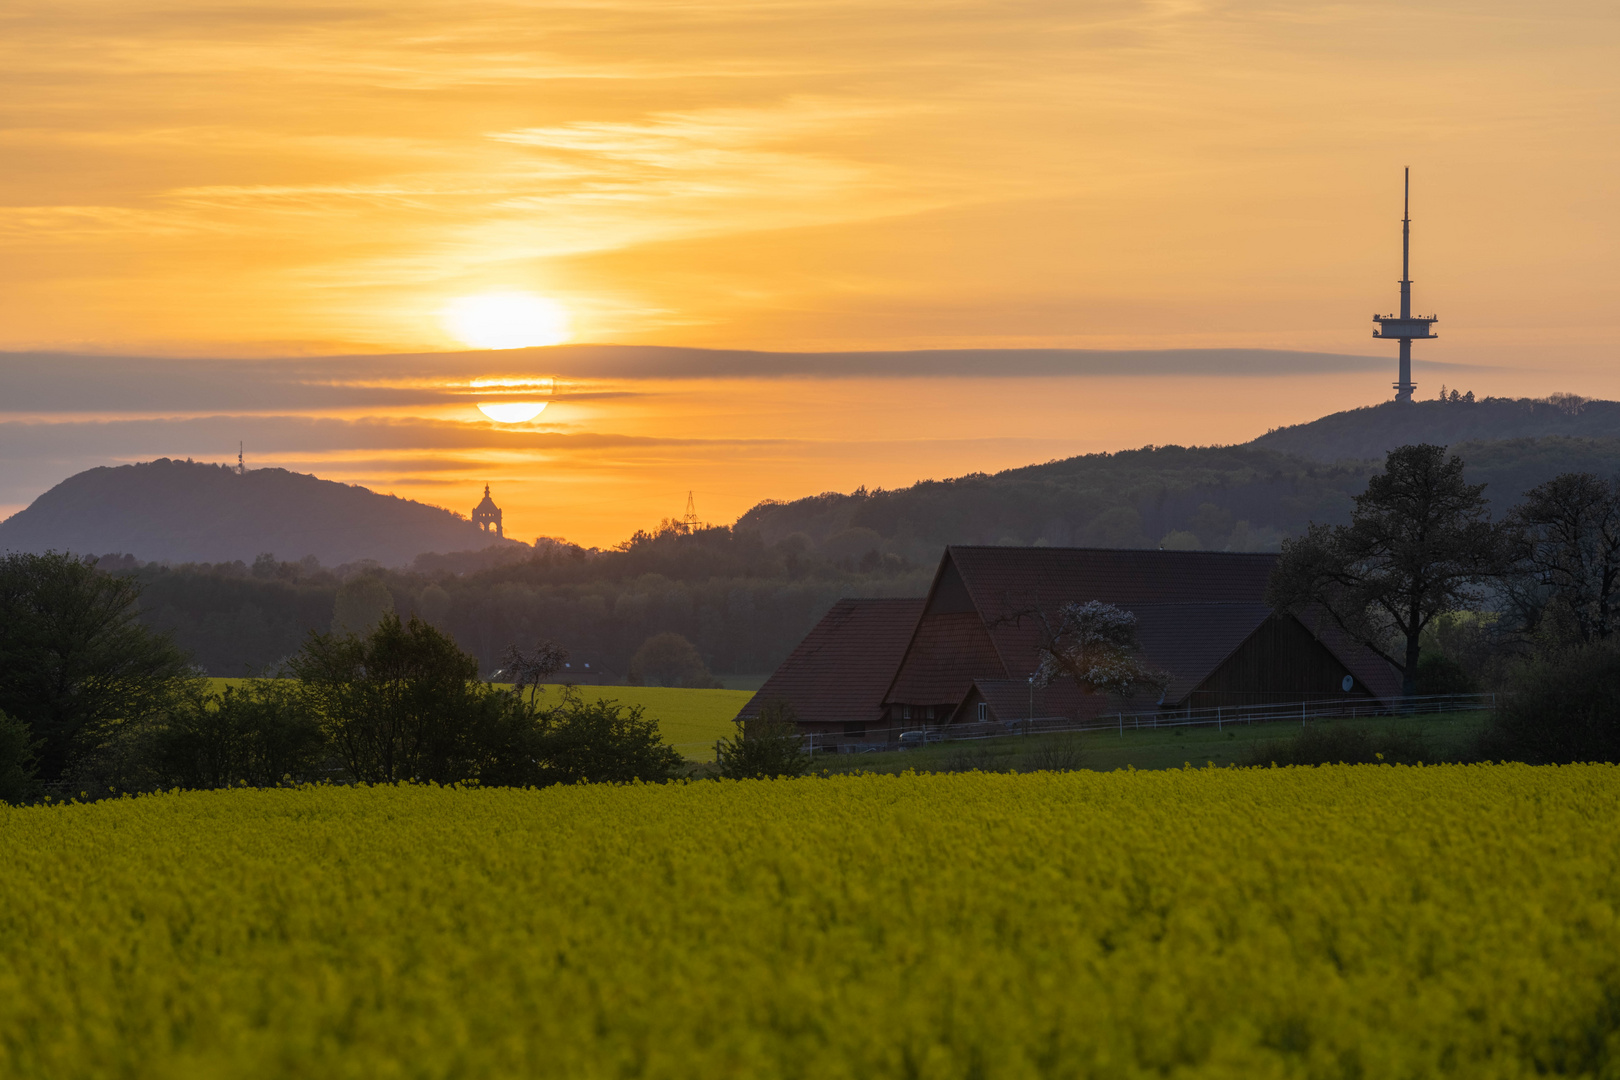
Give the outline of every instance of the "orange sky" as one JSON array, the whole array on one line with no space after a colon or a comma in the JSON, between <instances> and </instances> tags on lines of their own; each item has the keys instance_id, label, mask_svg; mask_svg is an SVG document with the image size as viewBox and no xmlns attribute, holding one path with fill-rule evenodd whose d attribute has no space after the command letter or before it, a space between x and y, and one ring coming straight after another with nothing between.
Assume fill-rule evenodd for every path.
<instances>
[{"instance_id":1,"label":"orange sky","mask_svg":"<svg viewBox=\"0 0 1620 1080\"><path fill-rule=\"evenodd\" d=\"M1614 395L1617 305L1620 12L1612 3L913 2L575 3L128 4L125 0L8 0L0 25L0 349L244 359L460 349L442 314L458 297L531 292L567 309L573 340L771 350L1070 347L1094 349L1265 348L1385 356L1367 317L1396 303L1400 167L1413 166L1416 306L1440 313L1439 341L1418 345L1420 397L1460 374L1477 392ZM248 403L114 403L93 412L0 399L0 514L87 464L187 453L219 461L235 454L229 417L260 440L260 459L467 509L485 476L504 484L514 530L606 543L681 508L691 487L705 516L726 521L759 499L934 477L1146 442L1224 442L1388 395L1389 373L1123 373L984 379L621 377L551 406L533 428L577 441L543 453L500 449L501 433L449 456L401 435L382 452L366 432L403 418L490 429L470 404L312 401L276 412ZM495 354L484 372L546 376L545 354ZM295 432L315 416L348 426L314 451ZM469 377L460 361L422 379Z\"/></svg>"}]
</instances>

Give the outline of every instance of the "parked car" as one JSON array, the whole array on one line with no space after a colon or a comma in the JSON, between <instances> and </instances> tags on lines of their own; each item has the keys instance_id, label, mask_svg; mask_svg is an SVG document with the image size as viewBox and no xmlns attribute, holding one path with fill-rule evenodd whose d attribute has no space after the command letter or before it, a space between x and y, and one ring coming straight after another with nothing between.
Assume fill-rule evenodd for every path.
<instances>
[{"instance_id":1,"label":"parked car","mask_svg":"<svg viewBox=\"0 0 1620 1080\"><path fill-rule=\"evenodd\" d=\"M944 733L936 730L915 730L901 733L898 738L899 749L917 748L925 745L944 741Z\"/></svg>"}]
</instances>

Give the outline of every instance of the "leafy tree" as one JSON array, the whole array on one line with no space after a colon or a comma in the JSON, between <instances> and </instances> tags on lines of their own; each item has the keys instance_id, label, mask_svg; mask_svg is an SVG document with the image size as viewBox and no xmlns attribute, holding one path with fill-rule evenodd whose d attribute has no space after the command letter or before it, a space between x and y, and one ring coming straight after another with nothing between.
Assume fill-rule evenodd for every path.
<instances>
[{"instance_id":1,"label":"leafy tree","mask_svg":"<svg viewBox=\"0 0 1620 1080\"><path fill-rule=\"evenodd\" d=\"M75 758L109 723L151 715L187 692L194 679L185 655L165 636L138 623L138 585L129 578L101 573L93 564L63 553L10 554L0 558L0 710L27 724L38 747L38 774L47 783L60 779Z\"/></svg>"},{"instance_id":2,"label":"leafy tree","mask_svg":"<svg viewBox=\"0 0 1620 1080\"><path fill-rule=\"evenodd\" d=\"M565 690L562 703L539 714L539 739L537 745L540 784L598 782L663 782L678 776L685 766L681 753L663 743L656 720L645 719L642 706L627 707L608 699L585 701L575 690Z\"/></svg>"},{"instance_id":3,"label":"leafy tree","mask_svg":"<svg viewBox=\"0 0 1620 1080\"><path fill-rule=\"evenodd\" d=\"M1508 593L1527 630L1538 626L1554 604L1582 642L1605 640L1614 632L1620 597L1620 486L1589 473L1565 473L1531 489L1508 517L1514 532L1514 572L1509 579Z\"/></svg>"},{"instance_id":4,"label":"leafy tree","mask_svg":"<svg viewBox=\"0 0 1620 1080\"><path fill-rule=\"evenodd\" d=\"M1439 614L1474 607L1482 598L1482 586L1502 573L1506 551L1503 529L1491 522L1483 485L1469 485L1464 481L1462 460L1439 446L1423 444L1400 447L1389 453L1384 471L1369 480L1366 491L1357 497L1349 526L1312 525L1304 535L1287 541L1269 585L1267 600L1276 609L1298 613L1321 611L1347 633L1393 664L1403 675L1403 695L1417 694L1422 632Z\"/></svg>"},{"instance_id":5,"label":"leafy tree","mask_svg":"<svg viewBox=\"0 0 1620 1080\"><path fill-rule=\"evenodd\" d=\"M802 776L810 769L811 755L805 750L796 715L791 705L782 701L771 701L763 705L758 716L740 721L738 734L720 743L718 752L721 775L733 779L767 779Z\"/></svg>"},{"instance_id":6,"label":"leafy tree","mask_svg":"<svg viewBox=\"0 0 1620 1080\"><path fill-rule=\"evenodd\" d=\"M37 796L38 792L34 761L36 744L31 731L27 725L0 712L0 802L21 803L29 801Z\"/></svg>"},{"instance_id":7,"label":"leafy tree","mask_svg":"<svg viewBox=\"0 0 1620 1080\"><path fill-rule=\"evenodd\" d=\"M453 602L449 592L436 582L431 582L423 590L419 599L419 611L424 620L442 629L446 626Z\"/></svg>"},{"instance_id":8,"label":"leafy tree","mask_svg":"<svg viewBox=\"0 0 1620 1080\"><path fill-rule=\"evenodd\" d=\"M653 636L646 640L631 660L630 677L633 684L645 684L669 687L702 688L717 688L722 684L711 675L694 645L684 637L672 632L665 632Z\"/></svg>"},{"instance_id":9,"label":"leafy tree","mask_svg":"<svg viewBox=\"0 0 1620 1080\"><path fill-rule=\"evenodd\" d=\"M478 662L437 629L414 617L406 624L389 612L367 637L312 634L299 655L288 662L292 675L301 680L304 700L356 779L375 783L413 779L446 782L468 778L475 755L467 740L476 722L486 718L493 707L482 699L493 693L477 684Z\"/></svg>"},{"instance_id":10,"label":"leafy tree","mask_svg":"<svg viewBox=\"0 0 1620 1080\"><path fill-rule=\"evenodd\" d=\"M1059 677L1070 676L1085 693L1106 693L1125 699L1147 688L1163 689L1170 681L1167 674L1148 667L1140 658L1135 615L1110 604L1090 601L1065 603L1057 612L1055 622L1040 611L1032 613L1041 629L1040 658L1035 680L1044 687Z\"/></svg>"},{"instance_id":11,"label":"leafy tree","mask_svg":"<svg viewBox=\"0 0 1620 1080\"><path fill-rule=\"evenodd\" d=\"M372 574L367 573L354 576L343 583L336 593L331 632L339 634L369 634L386 616L395 613L392 593L384 582Z\"/></svg>"},{"instance_id":12,"label":"leafy tree","mask_svg":"<svg viewBox=\"0 0 1620 1080\"><path fill-rule=\"evenodd\" d=\"M287 778L297 781L314 779L329 749L318 720L305 706L297 687L284 680L257 680L241 686L229 686L220 694L184 700L153 725L151 740L152 763L163 787L214 788L246 783L255 786L272 786Z\"/></svg>"}]
</instances>

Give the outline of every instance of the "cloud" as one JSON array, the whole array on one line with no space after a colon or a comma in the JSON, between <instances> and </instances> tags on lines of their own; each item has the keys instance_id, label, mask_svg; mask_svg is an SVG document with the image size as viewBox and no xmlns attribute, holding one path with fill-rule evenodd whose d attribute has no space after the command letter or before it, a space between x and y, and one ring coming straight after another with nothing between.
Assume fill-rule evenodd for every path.
<instances>
[{"instance_id":1,"label":"cloud","mask_svg":"<svg viewBox=\"0 0 1620 1080\"><path fill-rule=\"evenodd\" d=\"M262 414L430 409L533 388L562 401L585 402L637 396L639 383L662 380L741 379L965 379L1220 376L1243 378L1380 371L1392 366L1390 358L1279 350L1233 349L1134 350L997 349L841 352L778 352L607 345L477 352L286 358L274 360L190 359L36 353L0 353L0 416L24 417L57 414L185 416L201 413ZM1440 375L1484 369L1468 365L1425 362Z\"/></svg>"}]
</instances>

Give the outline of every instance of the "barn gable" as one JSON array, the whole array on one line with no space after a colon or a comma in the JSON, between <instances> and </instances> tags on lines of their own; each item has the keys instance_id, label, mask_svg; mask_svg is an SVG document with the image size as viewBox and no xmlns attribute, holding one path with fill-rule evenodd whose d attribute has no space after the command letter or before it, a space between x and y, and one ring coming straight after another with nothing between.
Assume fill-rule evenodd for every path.
<instances>
[{"instance_id":1,"label":"barn gable","mask_svg":"<svg viewBox=\"0 0 1620 1080\"><path fill-rule=\"evenodd\" d=\"M910 715L919 707L962 717L969 698L995 704L995 710L1086 718L1107 711L1251 704L1341 696L1344 675L1352 675L1353 695L1392 696L1400 685L1389 665L1341 634L1273 612L1263 601L1275 554L963 546L947 549L917 627L883 699L891 716ZM1062 603L1089 600L1114 604L1136 615L1144 661L1172 675L1163 697L1145 695L1128 702L1087 694L1066 680L1049 687L1030 704L1026 679L1037 665L1041 630L1037 611L1051 616Z\"/></svg>"}]
</instances>

